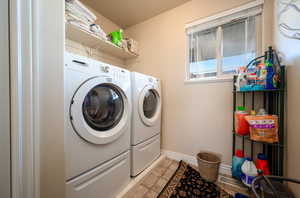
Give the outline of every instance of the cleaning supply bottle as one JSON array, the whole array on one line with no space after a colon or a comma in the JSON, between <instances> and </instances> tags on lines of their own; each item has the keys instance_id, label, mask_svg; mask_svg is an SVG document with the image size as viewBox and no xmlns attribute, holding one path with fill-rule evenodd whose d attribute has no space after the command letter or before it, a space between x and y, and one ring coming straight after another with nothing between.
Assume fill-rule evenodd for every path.
<instances>
[{"instance_id":1,"label":"cleaning supply bottle","mask_svg":"<svg viewBox=\"0 0 300 198\"><path fill-rule=\"evenodd\" d=\"M249 187L251 187L252 182L258 174L257 169L255 165L252 160L253 159L247 158L246 158L241 168L242 172L242 176L241 179L244 184Z\"/></svg>"},{"instance_id":2,"label":"cleaning supply bottle","mask_svg":"<svg viewBox=\"0 0 300 198\"><path fill-rule=\"evenodd\" d=\"M269 89L273 89L275 88L273 83L273 79L274 75L275 74L273 70L273 66L267 66L267 71L266 84L266 88Z\"/></svg>"},{"instance_id":3,"label":"cleaning supply bottle","mask_svg":"<svg viewBox=\"0 0 300 198\"><path fill-rule=\"evenodd\" d=\"M267 72L266 79L266 88L269 89L274 89L277 87L274 87L273 78L275 74L273 64L273 51L272 47L269 47L269 48L265 55L265 63Z\"/></svg>"},{"instance_id":4,"label":"cleaning supply bottle","mask_svg":"<svg viewBox=\"0 0 300 198\"><path fill-rule=\"evenodd\" d=\"M270 175L270 172L268 164L267 158L263 153L259 153L257 157L256 163L256 167L257 167L259 173L265 175Z\"/></svg>"},{"instance_id":5,"label":"cleaning supply bottle","mask_svg":"<svg viewBox=\"0 0 300 198\"><path fill-rule=\"evenodd\" d=\"M233 155L232 164L232 176L235 178L240 180L242 175L241 168L241 167L243 164L245 160L244 158L244 154L242 150L236 150L236 153L234 157Z\"/></svg>"},{"instance_id":6,"label":"cleaning supply bottle","mask_svg":"<svg viewBox=\"0 0 300 198\"><path fill-rule=\"evenodd\" d=\"M235 113L235 131L237 134L244 135L248 135L249 133L249 124L246 120L245 117L249 115L246 111L245 108L246 107L241 106L240 105Z\"/></svg>"}]
</instances>

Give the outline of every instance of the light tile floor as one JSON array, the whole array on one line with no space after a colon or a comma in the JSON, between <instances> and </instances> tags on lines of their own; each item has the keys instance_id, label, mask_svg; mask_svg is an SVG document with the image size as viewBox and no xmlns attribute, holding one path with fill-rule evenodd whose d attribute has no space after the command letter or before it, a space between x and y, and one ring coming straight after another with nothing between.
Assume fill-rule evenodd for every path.
<instances>
[{"instance_id":1,"label":"light tile floor","mask_svg":"<svg viewBox=\"0 0 300 198\"><path fill-rule=\"evenodd\" d=\"M129 190L123 197L124 198L156 198L176 170L178 166L178 162L170 159L168 158L164 158L159 162L157 166L156 166L138 183Z\"/></svg>"},{"instance_id":2,"label":"light tile floor","mask_svg":"<svg viewBox=\"0 0 300 198\"><path fill-rule=\"evenodd\" d=\"M137 183L133 185L130 189L124 196L119 196L122 198L156 198L166 184L175 172L178 167L179 163L178 162L168 158L164 156L159 161L155 166L154 164L154 168L150 169L148 173L145 174ZM243 191L235 189L233 189L227 185L221 184L220 182L216 182L217 185L224 191L232 195L233 195L237 192L244 193L242 194L248 195L243 192ZM191 165L195 170L199 169L195 166ZM223 177L227 177L231 178L231 177L223 175ZM219 197L228 197L226 196L222 196L222 195Z\"/></svg>"}]
</instances>

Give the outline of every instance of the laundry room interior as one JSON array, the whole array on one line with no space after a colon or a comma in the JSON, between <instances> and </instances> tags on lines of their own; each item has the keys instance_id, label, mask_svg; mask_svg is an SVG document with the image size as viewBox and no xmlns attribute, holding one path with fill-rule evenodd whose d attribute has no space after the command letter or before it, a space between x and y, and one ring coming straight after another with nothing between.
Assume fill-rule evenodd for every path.
<instances>
[{"instance_id":1,"label":"laundry room interior","mask_svg":"<svg viewBox=\"0 0 300 198\"><path fill-rule=\"evenodd\" d=\"M300 0L129 0L60 0L42 1L32 0L33 13L26 15L28 22L10 29L12 33L19 28L31 27L32 35L29 53L33 53L31 60L24 59L25 55L20 58L33 64L31 77L19 78L30 85L33 91L23 93L25 102L30 101L31 109L24 107L24 116L11 117L11 145L6 145L12 154L0 153L0 157L8 159L7 168L0 171L0 175L11 179L10 186L3 185L7 180L0 180L0 197L20 198L13 195L18 188L19 194L34 193L27 198L186 198L229 198L300 197L300 157L299 153L300 125L299 119L300 81ZM21 142L13 132L17 127L16 122L24 118L24 128L28 122L35 133L24 132L24 145L18 147L14 142ZM16 43L28 41L11 33L11 49L19 53ZM11 51L11 76L19 70L17 59ZM17 87L19 82L11 77L11 98L18 97ZM12 116L21 103L11 99L11 111ZM15 163L24 156L24 167ZM15 182L19 175L23 175L23 182ZM13 7L17 5L11 3L11 17L14 13ZM17 156L14 152L28 153ZM14 185L30 185L21 188ZM31 176L33 181L25 180Z\"/></svg>"},{"instance_id":2,"label":"laundry room interior","mask_svg":"<svg viewBox=\"0 0 300 198\"><path fill-rule=\"evenodd\" d=\"M131 79L131 91L127 90L124 82L123 96L130 100L132 111L125 110L128 114L130 145L122 150L129 152L123 159L123 165L110 165L116 167L97 181L91 175L114 157L121 155L121 150L110 148L106 150L117 153L104 159L90 159L91 155L81 156L76 149L76 142L66 142L66 170L78 166L77 161L95 161L88 166L83 164L73 175L67 178L67 197L102 197L100 192L105 192L106 197L160 197L251 197L257 194L254 183L262 182L258 178L266 175L291 177L296 180L288 184L292 191L299 194L293 183L299 183L298 158L293 155L299 150L293 138L299 138L298 132L299 126L294 119L298 111L291 109L299 95L295 93L299 68L293 66L295 57L299 62L299 32L293 32L299 25L294 18L300 7L299 1L271 0L208 1L204 0L134 1L126 1L66 0L65 13L65 66L74 69L81 66L93 67L91 74L81 81L96 77L97 69L100 70L99 76L110 74L111 66L117 66L124 75L113 74L113 78L122 79ZM126 108L122 102L109 106L114 110L100 110L108 104L101 100L101 95L110 94L113 101L122 100L122 93L116 89L97 87L95 83L89 87L73 88L75 90L97 88L88 94L90 99L79 100L79 108L87 106L86 114L75 119L72 114L72 107L77 102L70 98L66 103L72 101L65 111L70 110L72 127L68 130L78 133L82 137L74 122L82 118L95 130L104 122L104 128L99 131L112 130L120 124L109 126L111 122L122 122L122 118L114 118L118 112L114 108ZM190 179L200 177L208 187L199 186L193 187L182 181L180 171L185 171L186 177ZM253 122L257 124L263 122L272 122L274 126L268 130L257 127ZM104 149L111 143L114 148L123 143L113 141L97 146ZM84 181L88 183L84 176L92 178L90 184L77 190L79 184ZM65 79L72 85L73 78L65 69ZM78 149L84 153L98 147ZM273 71L272 83L267 81ZM269 71L268 63L274 70ZM285 64L290 65L285 72ZM285 134L288 128L289 135Z\"/></svg>"}]
</instances>

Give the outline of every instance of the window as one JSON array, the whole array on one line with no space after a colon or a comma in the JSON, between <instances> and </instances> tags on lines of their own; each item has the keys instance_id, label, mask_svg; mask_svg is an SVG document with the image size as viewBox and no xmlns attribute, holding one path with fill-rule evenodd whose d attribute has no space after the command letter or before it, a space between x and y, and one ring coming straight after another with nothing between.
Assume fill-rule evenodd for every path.
<instances>
[{"instance_id":1,"label":"window","mask_svg":"<svg viewBox=\"0 0 300 198\"><path fill-rule=\"evenodd\" d=\"M234 10L227 11L217 16L213 16L203 20L187 25L187 44L188 48L187 75L187 80L208 79L220 79L232 77L232 76L240 66L245 66L250 61L258 55L261 37L260 19L262 11L261 1L256 2Z\"/></svg>"},{"instance_id":2,"label":"window","mask_svg":"<svg viewBox=\"0 0 300 198\"><path fill-rule=\"evenodd\" d=\"M214 28L213 29L197 32L190 35L189 36L189 40L190 46L189 51L189 56L190 72L191 78L198 78L203 77L216 76L217 72L217 57L216 53L217 41L217 30L218 29Z\"/></svg>"}]
</instances>

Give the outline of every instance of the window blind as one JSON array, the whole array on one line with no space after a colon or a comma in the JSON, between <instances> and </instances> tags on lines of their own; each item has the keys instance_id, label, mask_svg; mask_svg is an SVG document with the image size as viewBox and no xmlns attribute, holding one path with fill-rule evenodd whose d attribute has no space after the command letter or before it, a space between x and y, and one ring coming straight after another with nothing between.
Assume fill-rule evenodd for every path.
<instances>
[{"instance_id":1,"label":"window blind","mask_svg":"<svg viewBox=\"0 0 300 198\"><path fill-rule=\"evenodd\" d=\"M214 77L219 78L233 75L239 67L244 66L260 52L261 40L261 18L263 11L263 0L258 0L242 6L198 21L186 25L187 39L187 63L188 71L187 79L199 79L209 77Z\"/></svg>"},{"instance_id":2,"label":"window blind","mask_svg":"<svg viewBox=\"0 0 300 198\"><path fill-rule=\"evenodd\" d=\"M205 18L207 19L199 20L197 21L186 25L186 32L188 35L197 32L223 25L224 24L228 23L233 22L233 21L258 15L262 13L263 9L263 4L260 4L250 8L247 8L241 9L237 12L232 13L234 14L225 14L230 12L231 11L227 11L216 16Z\"/></svg>"}]
</instances>

